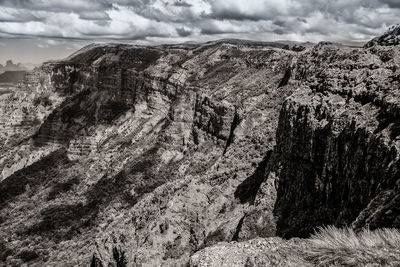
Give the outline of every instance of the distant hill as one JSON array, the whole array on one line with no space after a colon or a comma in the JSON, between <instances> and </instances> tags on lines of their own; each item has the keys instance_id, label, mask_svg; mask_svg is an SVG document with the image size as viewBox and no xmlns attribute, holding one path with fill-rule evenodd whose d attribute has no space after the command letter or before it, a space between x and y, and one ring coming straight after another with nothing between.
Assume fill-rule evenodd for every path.
<instances>
[{"instance_id":1,"label":"distant hill","mask_svg":"<svg viewBox=\"0 0 400 267\"><path fill-rule=\"evenodd\" d=\"M15 64L14 64L12 60L7 60L6 64L4 67L1 63L0 66L0 73L3 73L9 71L25 71L29 69L21 63Z\"/></svg>"},{"instance_id":2,"label":"distant hill","mask_svg":"<svg viewBox=\"0 0 400 267\"><path fill-rule=\"evenodd\" d=\"M1 74L0 75L0 83L16 83L22 80L24 77L26 73L26 71L7 71Z\"/></svg>"}]
</instances>

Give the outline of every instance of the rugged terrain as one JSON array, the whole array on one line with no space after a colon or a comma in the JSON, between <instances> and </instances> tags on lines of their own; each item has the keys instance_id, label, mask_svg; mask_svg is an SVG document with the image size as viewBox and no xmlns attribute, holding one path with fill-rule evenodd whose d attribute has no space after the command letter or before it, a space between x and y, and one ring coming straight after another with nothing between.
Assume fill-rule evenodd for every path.
<instances>
[{"instance_id":1,"label":"rugged terrain","mask_svg":"<svg viewBox=\"0 0 400 267\"><path fill-rule=\"evenodd\" d=\"M228 40L197 44L169 45L150 47L112 44L90 45L61 61L47 63L27 75L17 90L0 95L1 128L0 191L0 259L5 265L54 266L186 266L214 266L301 265L313 265L313 259L292 253L307 247L307 239L320 225L351 226L356 232L365 228L400 227L399 141L400 131L400 49L396 42L399 30L395 29L361 47L350 47L335 43L289 44Z\"/></svg>"}]
</instances>

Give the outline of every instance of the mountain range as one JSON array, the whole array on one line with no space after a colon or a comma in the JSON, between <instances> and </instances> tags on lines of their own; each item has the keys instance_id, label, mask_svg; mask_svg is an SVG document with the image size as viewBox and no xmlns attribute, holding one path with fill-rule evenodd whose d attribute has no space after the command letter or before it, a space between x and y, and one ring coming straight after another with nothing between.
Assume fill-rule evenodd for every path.
<instances>
[{"instance_id":1,"label":"mountain range","mask_svg":"<svg viewBox=\"0 0 400 267\"><path fill-rule=\"evenodd\" d=\"M24 64L20 63L15 64L12 60L7 60L5 65L0 64L0 73L3 73L7 71L23 71L32 70L36 65L28 63Z\"/></svg>"}]
</instances>

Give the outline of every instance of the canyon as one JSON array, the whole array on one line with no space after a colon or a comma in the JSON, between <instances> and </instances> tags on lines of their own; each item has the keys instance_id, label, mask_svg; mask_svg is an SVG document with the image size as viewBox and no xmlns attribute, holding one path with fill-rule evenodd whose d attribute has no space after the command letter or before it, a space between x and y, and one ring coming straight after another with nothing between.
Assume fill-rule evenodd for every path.
<instances>
[{"instance_id":1,"label":"canyon","mask_svg":"<svg viewBox=\"0 0 400 267\"><path fill-rule=\"evenodd\" d=\"M144 46L120 44L92 44L59 61L48 62L28 73L15 90L0 94L0 172L0 262L8 266L186 266L313 266L311 261L291 252L301 250L319 226L349 227L358 233L364 229L400 228L400 63L399 28L395 28L360 48L331 42L299 43L260 42L228 39L199 44Z\"/></svg>"}]
</instances>

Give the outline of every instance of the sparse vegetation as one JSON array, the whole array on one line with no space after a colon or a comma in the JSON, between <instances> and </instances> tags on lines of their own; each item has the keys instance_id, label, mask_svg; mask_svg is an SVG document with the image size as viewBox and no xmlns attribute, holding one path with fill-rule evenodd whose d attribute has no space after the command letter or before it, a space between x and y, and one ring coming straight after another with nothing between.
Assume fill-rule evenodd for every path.
<instances>
[{"instance_id":1,"label":"sparse vegetation","mask_svg":"<svg viewBox=\"0 0 400 267\"><path fill-rule=\"evenodd\" d=\"M378 229L373 231L365 229L357 233L348 227L342 228L338 228L331 226L321 228L307 240L305 247L301 249L301 254L307 260L319 266L400 266L400 231L396 229Z\"/></svg>"},{"instance_id":2,"label":"sparse vegetation","mask_svg":"<svg viewBox=\"0 0 400 267\"><path fill-rule=\"evenodd\" d=\"M29 250L26 250L22 251L22 252L18 254L18 257L22 259L25 262L27 262L35 259L39 257L39 255L34 251Z\"/></svg>"},{"instance_id":3,"label":"sparse vegetation","mask_svg":"<svg viewBox=\"0 0 400 267\"><path fill-rule=\"evenodd\" d=\"M16 172L5 180L0 183L0 208L3 208L8 202L25 193L28 185L30 186L31 190L35 190L41 185L59 176L60 174L59 167L68 165L68 160L65 154L65 150L58 150L45 157L31 165L23 169Z\"/></svg>"},{"instance_id":4,"label":"sparse vegetation","mask_svg":"<svg viewBox=\"0 0 400 267\"><path fill-rule=\"evenodd\" d=\"M6 246L3 242L4 241L0 241L0 262L4 262L7 258L8 256L12 255L13 251Z\"/></svg>"},{"instance_id":5,"label":"sparse vegetation","mask_svg":"<svg viewBox=\"0 0 400 267\"><path fill-rule=\"evenodd\" d=\"M39 82L41 86L43 86L46 79L47 78L43 75L42 74L39 78Z\"/></svg>"},{"instance_id":6,"label":"sparse vegetation","mask_svg":"<svg viewBox=\"0 0 400 267\"><path fill-rule=\"evenodd\" d=\"M50 106L52 105L52 101L50 100L48 95L40 95L35 98L33 102L35 106L41 105L45 107Z\"/></svg>"},{"instance_id":7,"label":"sparse vegetation","mask_svg":"<svg viewBox=\"0 0 400 267\"><path fill-rule=\"evenodd\" d=\"M79 179L78 177L74 177L74 178L65 182L57 183L55 184L49 193L48 198L48 200L51 200L55 198L61 194L67 192L71 190L73 186L79 183Z\"/></svg>"}]
</instances>

